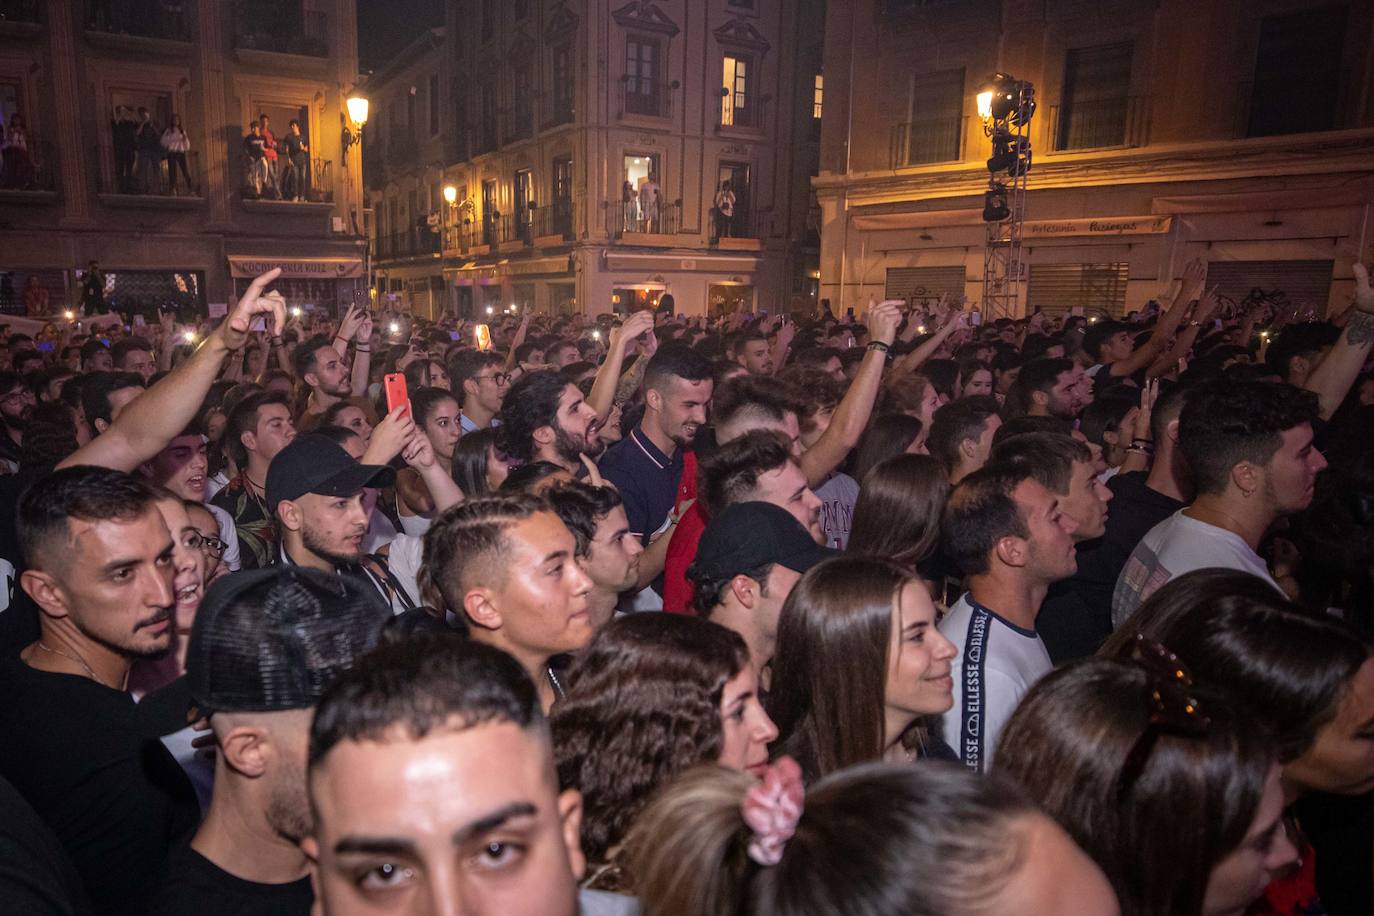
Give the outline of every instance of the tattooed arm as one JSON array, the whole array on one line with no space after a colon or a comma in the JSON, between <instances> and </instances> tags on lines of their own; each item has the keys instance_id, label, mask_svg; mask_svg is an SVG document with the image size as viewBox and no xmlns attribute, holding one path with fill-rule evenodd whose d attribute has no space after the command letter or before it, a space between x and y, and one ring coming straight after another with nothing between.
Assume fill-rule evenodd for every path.
<instances>
[{"instance_id":1,"label":"tattooed arm","mask_svg":"<svg viewBox=\"0 0 1374 916\"><path fill-rule=\"evenodd\" d=\"M1329 420L1341 403L1361 370L1374 344L1374 288L1370 287L1369 273L1363 265L1357 263L1352 267L1356 283L1355 309L1351 312L1340 337L1322 361L1309 375L1304 387L1319 396L1321 419Z\"/></svg>"}]
</instances>

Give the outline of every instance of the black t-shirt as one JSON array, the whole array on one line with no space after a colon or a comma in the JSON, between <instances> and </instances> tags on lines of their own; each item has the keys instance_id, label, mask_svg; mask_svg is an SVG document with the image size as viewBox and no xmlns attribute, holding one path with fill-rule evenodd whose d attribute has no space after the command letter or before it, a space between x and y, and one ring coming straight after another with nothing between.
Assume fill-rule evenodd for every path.
<instances>
[{"instance_id":1,"label":"black t-shirt","mask_svg":"<svg viewBox=\"0 0 1374 916\"><path fill-rule=\"evenodd\" d=\"M1094 654L1112 631L1112 597L1117 579L1131 553L1149 530L1181 508L1184 504L1145 486L1147 476L1143 471L1116 475L1107 482L1114 498L1109 502L1106 529L1102 537L1077 545L1077 571L1073 577L1051 586L1037 616L1036 627L1054 664Z\"/></svg>"},{"instance_id":2,"label":"black t-shirt","mask_svg":"<svg viewBox=\"0 0 1374 916\"><path fill-rule=\"evenodd\" d=\"M294 158L303 154L305 145L305 138L301 135L288 133L282 141L287 153L289 157Z\"/></svg>"},{"instance_id":3,"label":"black t-shirt","mask_svg":"<svg viewBox=\"0 0 1374 916\"><path fill-rule=\"evenodd\" d=\"M142 894L160 870L169 849L194 829L200 813L193 789L173 757L151 733L130 696L83 677L39 671L14 658L0 660L0 775L9 780L56 834L81 876L96 910L109 913L138 912Z\"/></svg>"},{"instance_id":4,"label":"black t-shirt","mask_svg":"<svg viewBox=\"0 0 1374 916\"><path fill-rule=\"evenodd\" d=\"M84 916L91 912L80 878L57 838L8 780L0 779L0 912L24 914L28 916Z\"/></svg>"},{"instance_id":5,"label":"black t-shirt","mask_svg":"<svg viewBox=\"0 0 1374 916\"><path fill-rule=\"evenodd\" d=\"M187 844L174 849L168 859L166 871L153 894L148 911L149 916L284 916L309 916L314 899L309 876L284 884L263 884L242 879L225 871Z\"/></svg>"}]
</instances>

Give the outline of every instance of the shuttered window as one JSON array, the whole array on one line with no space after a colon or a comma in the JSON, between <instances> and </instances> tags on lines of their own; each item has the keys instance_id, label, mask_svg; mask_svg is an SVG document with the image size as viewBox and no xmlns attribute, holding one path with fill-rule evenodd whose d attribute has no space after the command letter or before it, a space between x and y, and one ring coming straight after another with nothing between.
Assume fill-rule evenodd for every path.
<instances>
[{"instance_id":1,"label":"shuttered window","mask_svg":"<svg viewBox=\"0 0 1374 916\"><path fill-rule=\"evenodd\" d=\"M963 266L945 267L888 268L886 276L886 298L910 300L914 304L932 305L944 294L948 294L956 303L965 293L965 274Z\"/></svg>"},{"instance_id":2,"label":"shuttered window","mask_svg":"<svg viewBox=\"0 0 1374 916\"><path fill-rule=\"evenodd\" d=\"M1065 312L1077 307L1087 310L1101 310L1117 317L1124 312L1128 274L1128 264L1123 262L1100 264L1064 264L1030 265L1027 302L1031 311L1038 307L1048 313Z\"/></svg>"},{"instance_id":3,"label":"shuttered window","mask_svg":"<svg viewBox=\"0 0 1374 916\"><path fill-rule=\"evenodd\" d=\"M1324 313L1329 299L1334 262L1328 260L1318 261L1297 260L1293 261L1221 261L1208 263L1207 286L1217 286L1217 292L1224 302L1230 301L1240 304L1257 291L1269 301L1281 302L1286 299L1289 304L1300 306L1312 305L1319 316Z\"/></svg>"}]
</instances>

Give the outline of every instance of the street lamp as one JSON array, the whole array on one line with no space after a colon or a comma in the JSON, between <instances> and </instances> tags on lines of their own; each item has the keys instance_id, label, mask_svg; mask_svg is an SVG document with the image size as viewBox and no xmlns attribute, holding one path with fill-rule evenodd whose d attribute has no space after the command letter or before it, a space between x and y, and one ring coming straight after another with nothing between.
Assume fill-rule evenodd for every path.
<instances>
[{"instance_id":1,"label":"street lamp","mask_svg":"<svg viewBox=\"0 0 1374 916\"><path fill-rule=\"evenodd\" d=\"M453 185L446 185L443 189L443 196L446 202L451 206L456 204L457 198L457 188Z\"/></svg>"},{"instance_id":2,"label":"street lamp","mask_svg":"<svg viewBox=\"0 0 1374 916\"><path fill-rule=\"evenodd\" d=\"M367 121L369 112L369 99L355 94L348 97L345 102L346 118L341 112L341 119L344 119L341 136L342 150L342 157L346 163L350 147L361 142L361 130Z\"/></svg>"}]
</instances>

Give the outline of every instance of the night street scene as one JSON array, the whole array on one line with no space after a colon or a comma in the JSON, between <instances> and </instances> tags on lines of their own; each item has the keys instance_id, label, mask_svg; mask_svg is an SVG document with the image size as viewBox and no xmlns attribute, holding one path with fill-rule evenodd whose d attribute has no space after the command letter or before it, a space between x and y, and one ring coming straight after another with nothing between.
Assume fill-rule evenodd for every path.
<instances>
[{"instance_id":1,"label":"night street scene","mask_svg":"<svg viewBox=\"0 0 1374 916\"><path fill-rule=\"evenodd\" d=\"M1335 0L0 0L0 916L1374 916L1374 1Z\"/></svg>"}]
</instances>

